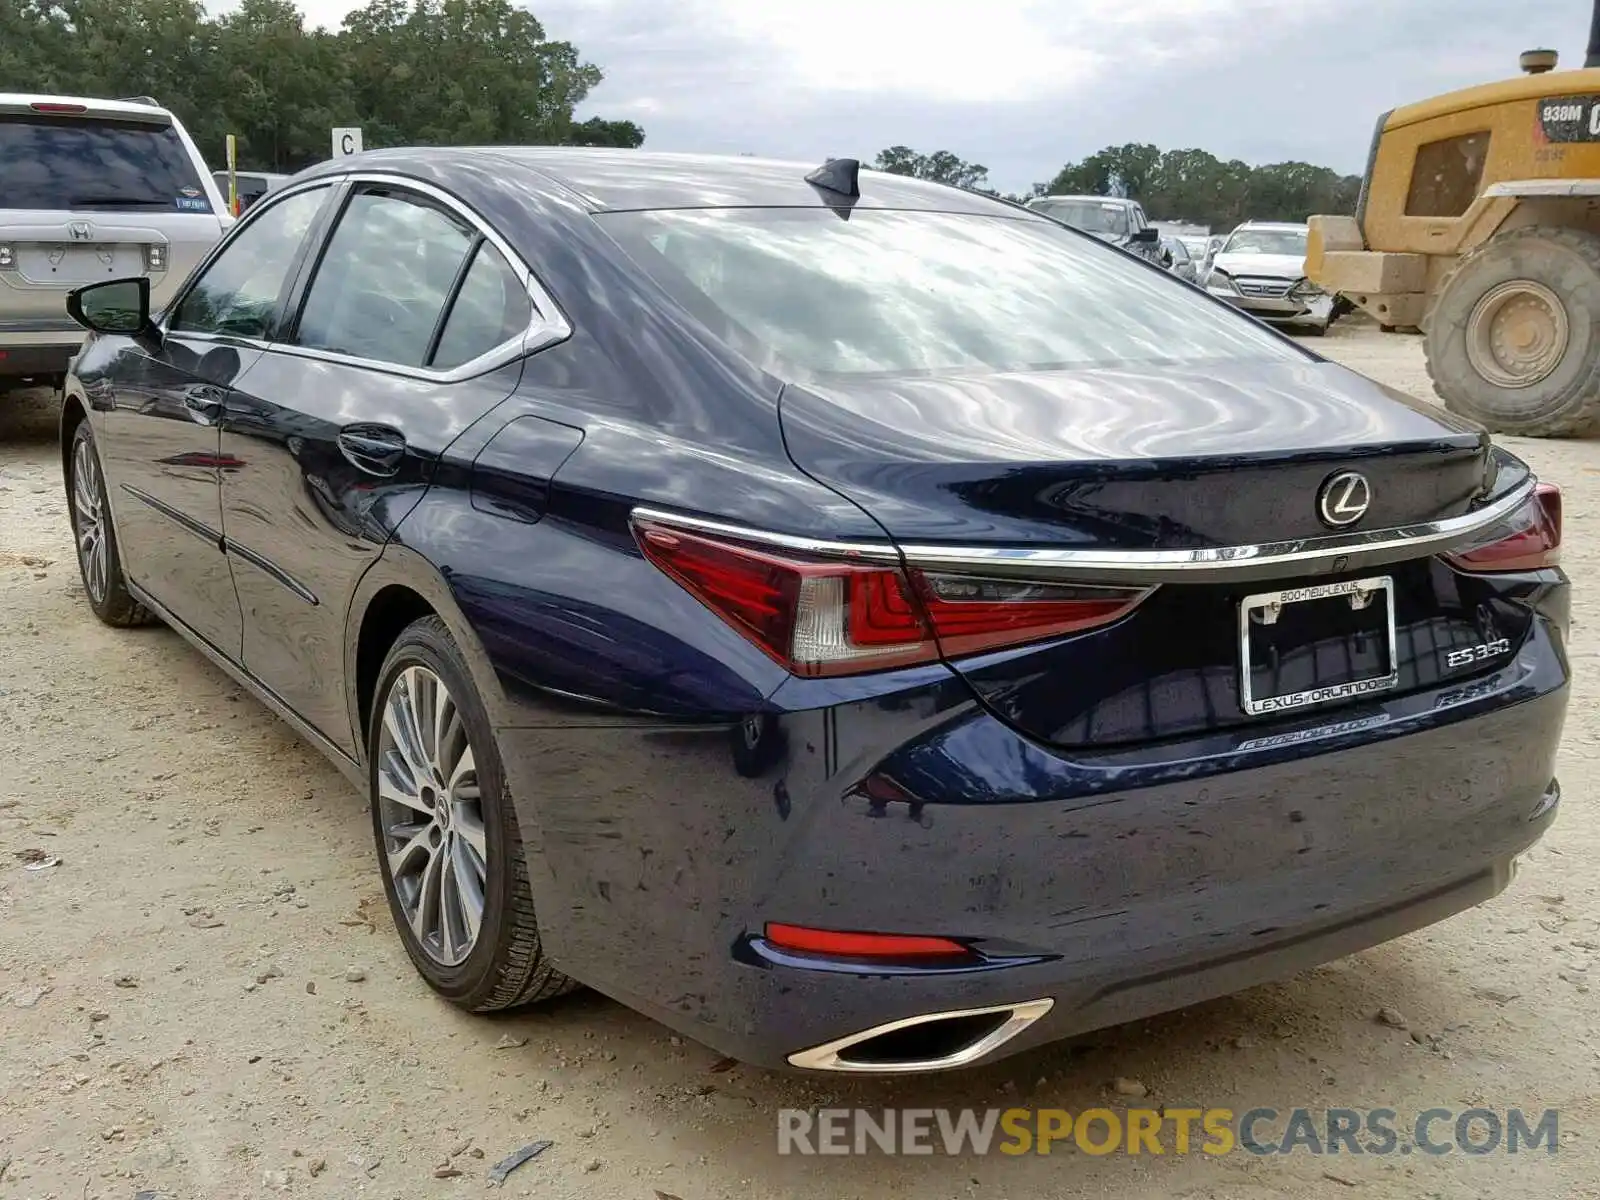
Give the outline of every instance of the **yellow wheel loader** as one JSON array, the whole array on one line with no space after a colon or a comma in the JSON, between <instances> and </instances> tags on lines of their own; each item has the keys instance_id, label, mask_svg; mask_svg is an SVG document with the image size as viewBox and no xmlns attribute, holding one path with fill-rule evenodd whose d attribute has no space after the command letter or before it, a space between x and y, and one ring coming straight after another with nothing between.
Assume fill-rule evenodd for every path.
<instances>
[{"instance_id":1,"label":"yellow wheel loader","mask_svg":"<svg viewBox=\"0 0 1600 1200\"><path fill-rule=\"evenodd\" d=\"M1422 330L1429 374L1446 407L1496 431L1529 436L1567 436L1600 426L1600 0L1596 0L1584 68L1559 72L1554 51L1536 50L1522 54L1523 75L1436 97L1388 112L1378 120L1355 216L1311 216L1306 270L1311 281L1369 313L1387 330Z\"/></svg>"}]
</instances>

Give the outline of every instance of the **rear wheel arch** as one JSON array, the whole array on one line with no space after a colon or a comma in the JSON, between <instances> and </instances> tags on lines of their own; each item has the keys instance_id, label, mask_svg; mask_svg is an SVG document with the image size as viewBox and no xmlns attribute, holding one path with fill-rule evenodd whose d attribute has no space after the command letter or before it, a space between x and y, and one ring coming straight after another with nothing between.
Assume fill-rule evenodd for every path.
<instances>
[{"instance_id":1,"label":"rear wheel arch","mask_svg":"<svg viewBox=\"0 0 1600 1200\"><path fill-rule=\"evenodd\" d=\"M415 551L393 542L360 579L347 614L345 651L348 709L357 744L364 747L377 681L384 660L397 638L414 620L431 615L438 617L445 625L467 663L474 684L493 725L503 724L506 705L503 691L480 639L457 605L444 578L429 560Z\"/></svg>"}]
</instances>

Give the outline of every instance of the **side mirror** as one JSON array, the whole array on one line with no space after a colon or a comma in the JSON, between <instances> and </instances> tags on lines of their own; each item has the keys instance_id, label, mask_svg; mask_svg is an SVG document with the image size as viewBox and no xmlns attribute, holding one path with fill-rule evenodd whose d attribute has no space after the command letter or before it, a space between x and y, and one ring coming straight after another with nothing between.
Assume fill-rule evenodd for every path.
<instances>
[{"instance_id":1,"label":"side mirror","mask_svg":"<svg viewBox=\"0 0 1600 1200\"><path fill-rule=\"evenodd\" d=\"M1147 226L1136 231L1131 235L1130 241L1134 243L1151 244L1158 242L1160 235L1159 230L1152 226Z\"/></svg>"},{"instance_id":2,"label":"side mirror","mask_svg":"<svg viewBox=\"0 0 1600 1200\"><path fill-rule=\"evenodd\" d=\"M107 334L136 336L150 328L150 287L148 278L137 277L97 283L78 288L68 294L66 306L68 315L79 324L92 331Z\"/></svg>"}]
</instances>

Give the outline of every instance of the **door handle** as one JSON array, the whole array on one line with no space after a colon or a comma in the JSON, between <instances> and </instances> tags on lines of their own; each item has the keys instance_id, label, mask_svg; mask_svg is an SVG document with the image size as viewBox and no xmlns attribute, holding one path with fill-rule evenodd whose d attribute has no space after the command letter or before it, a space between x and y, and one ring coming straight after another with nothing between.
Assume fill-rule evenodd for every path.
<instances>
[{"instance_id":1,"label":"door handle","mask_svg":"<svg viewBox=\"0 0 1600 1200\"><path fill-rule=\"evenodd\" d=\"M223 389L213 384L198 384L188 388L184 394L184 406L207 423L220 417L224 409L225 393Z\"/></svg>"},{"instance_id":2,"label":"door handle","mask_svg":"<svg viewBox=\"0 0 1600 1200\"><path fill-rule=\"evenodd\" d=\"M407 445L403 435L397 430L380 426L361 426L343 429L336 439L345 459L365 473L381 476L393 475L399 468L405 456Z\"/></svg>"}]
</instances>

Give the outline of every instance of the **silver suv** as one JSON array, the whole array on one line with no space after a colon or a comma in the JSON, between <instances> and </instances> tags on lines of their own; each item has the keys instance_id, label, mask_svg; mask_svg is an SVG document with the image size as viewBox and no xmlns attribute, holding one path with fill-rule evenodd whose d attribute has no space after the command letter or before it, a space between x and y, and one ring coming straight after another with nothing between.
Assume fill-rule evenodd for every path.
<instances>
[{"instance_id":1,"label":"silver suv","mask_svg":"<svg viewBox=\"0 0 1600 1200\"><path fill-rule=\"evenodd\" d=\"M84 333L65 313L67 291L90 282L139 275L149 276L153 309L162 305L233 221L194 143L172 113L146 98L124 101L0 93L0 393L19 386L59 385Z\"/></svg>"},{"instance_id":2,"label":"silver suv","mask_svg":"<svg viewBox=\"0 0 1600 1200\"><path fill-rule=\"evenodd\" d=\"M1101 239L1163 267L1167 265L1163 258L1159 230L1150 225L1140 204L1130 199L1095 195L1072 196L1053 195L1030 198L1026 203L1027 207L1061 223Z\"/></svg>"}]
</instances>

